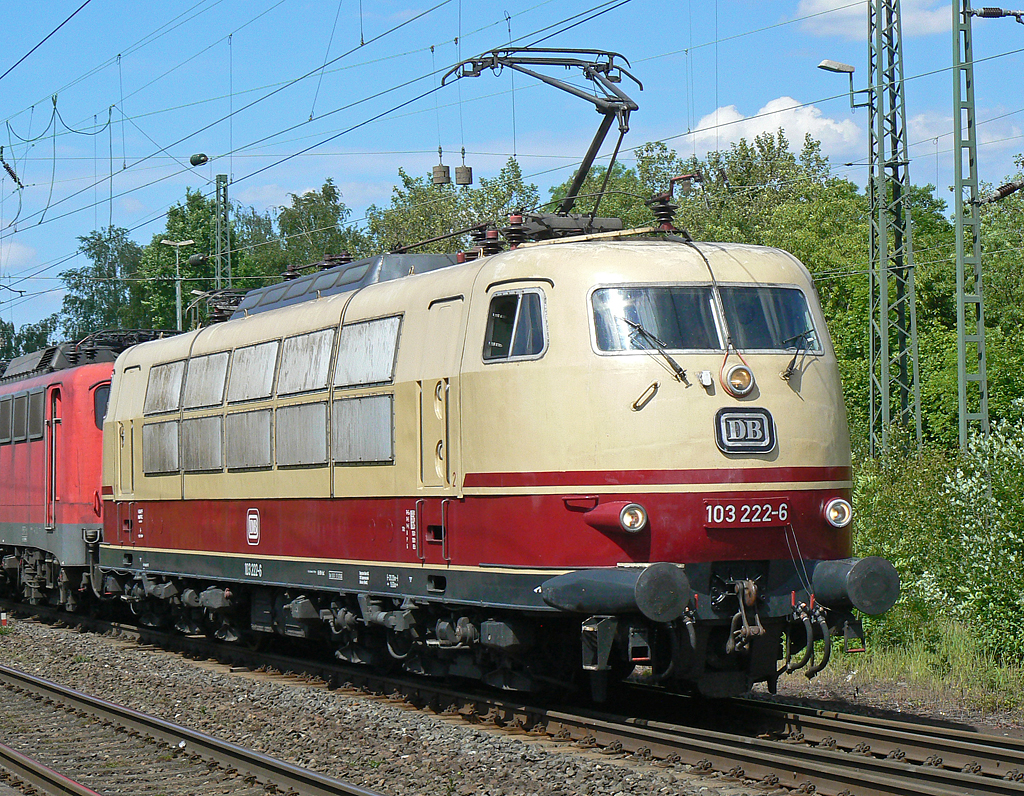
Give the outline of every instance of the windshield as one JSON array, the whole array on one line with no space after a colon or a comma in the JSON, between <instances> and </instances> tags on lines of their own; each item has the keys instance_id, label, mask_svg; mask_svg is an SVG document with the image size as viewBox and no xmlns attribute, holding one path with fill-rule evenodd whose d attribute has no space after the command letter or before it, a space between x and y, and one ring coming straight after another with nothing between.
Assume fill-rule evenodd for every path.
<instances>
[{"instance_id":1,"label":"windshield","mask_svg":"<svg viewBox=\"0 0 1024 796\"><path fill-rule=\"evenodd\" d=\"M727 325L734 345L737 349L768 350L793 350L797 348L810 351L821 351L821 343L816 332L805 297L799 289L782 287L722 286L720 290Z\"/></svg>"},{"instance_id":2,"label":"windshield","mask_svg":"<svg viewBox=\"0 0 1024 796\"><path fill-rule=\"evenodd\" d=\"M595 291L592 300L598 349L602 351L617 351L658 348L657 344L635 327L639 326L669 350L702 350L723 348L714 319L711 287L673 286L603 288Z\"/></svg>"}]
</instances>

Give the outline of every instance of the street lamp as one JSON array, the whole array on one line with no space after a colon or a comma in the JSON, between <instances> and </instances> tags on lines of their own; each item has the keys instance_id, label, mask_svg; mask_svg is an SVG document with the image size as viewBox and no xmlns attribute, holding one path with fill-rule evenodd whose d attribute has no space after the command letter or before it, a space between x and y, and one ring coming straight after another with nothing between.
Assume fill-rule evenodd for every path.
<instances>
[{"instance_id":1,"label":"street lamp","mask_svg":"<svg viewBox=\"0 0 1024 796\"><path fill-rule=\"evenodd\" d=\"M860 103L855 103L855 95L868 92L869 90L854 91L853 82L853 77L855 70L854 66L839 62L829 59L825 59L818 64L818 68L830 72L842 74L846 73L849 77L849 96L851 109L868 106L870 102Z\"/></svg>"},{"instance_id":2,"label":"street lamp","mask_svg":"<svg viewBox=\"0 0 1024 796\"><path fill-rule=\"evenodd\" d=\"M179 263L180 257L180 247L188 245L194 245L195 241L191 239L176 242L164 239L166 240L161 240L161 244L174 247L175 251L175 279L177 330L182 332L182 307L181 290L180 267Z\"/></svg>"}]
</instances>

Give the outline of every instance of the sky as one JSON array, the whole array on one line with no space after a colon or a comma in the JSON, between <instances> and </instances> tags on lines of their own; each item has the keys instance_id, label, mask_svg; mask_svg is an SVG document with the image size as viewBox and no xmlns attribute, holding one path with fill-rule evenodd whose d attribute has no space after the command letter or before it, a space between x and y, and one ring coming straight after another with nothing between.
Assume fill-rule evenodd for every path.
<instances>
[{"instance_id":1,"label":"sky","mask_svg":"<svg viewBox=\"0 0 1024 796\"><path fill-rule=\"evenodd\" d=\"M861 0L525 0L515 5L473 0L164 0L50 0L19 5L7 18L6 45L0 58L0 154L8 170L0 171L0 316L20 327L61 309L61 270L85 266L78 238L113 224L144 245L164 229L166 209L183 200L187 188L213 194L215 174L227 174L230 200L262 211L290 203L290 195L318 188L330 176L359 224L369 204L387 205L400 168L413 175L428 175L442 147L444 164L472 166L476 179L493 177L513 154L540 192L569 179L601 121L590 103L510 71L441 83L439 78L460 60L500 47L593 48L621 53L643 89L625 79L621 86L637 103L620 159L632 166L629 149L659 139L683 156L727 148L740 139L783 128L797 152L806 132L820 140L836 174L863 185L866 179L867 110L850 110L847 77L815 68L823 58L854 65L855 89L867 86L867 2ZM906 111L913 183L939 185L939 196L952 205L952 8L961 0L902 0ZM997 186L1018 170L1013 159L1024 150L1024 26L1008 18L973 20L980 178ZM205 153L209 162L193 169L189 157ZM550 73L580 83L577 72ZM609 155L616 135L607 138L602 155Z\"/></svg>"}]
</instances>

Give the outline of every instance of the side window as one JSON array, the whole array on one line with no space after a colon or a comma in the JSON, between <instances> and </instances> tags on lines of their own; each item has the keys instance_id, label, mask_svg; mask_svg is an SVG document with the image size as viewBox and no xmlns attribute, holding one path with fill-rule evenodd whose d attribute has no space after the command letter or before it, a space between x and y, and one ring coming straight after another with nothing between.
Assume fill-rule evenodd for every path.
<instances>
[{"instance_id":1,"label":"side window","mask_svg":"<svg viewBox=\"0 0 1024 796\"><path fill-rule=\"evenodd\" d=\"M146 424L143 428L143 470L146 475L153 475L179 472L178 421Z\"/></svg>"},{"instance_id":2,"label":"side window","mask_svg":"<svg viewBox=\"0 0 1024 796\"><path fill-rule=\"evenodd\" d=\"M325 389L327 385L329 364L333 345L335 330L332 328L284 339L278 383L278 396Z\"/></svg>"},{"instance_id":3,"label":"side window","mask_svg":"<svg viewBox=\"0 0 1024 796\"><path fill-rule=\"evenodd\" d=\"M147 415L178 410L180 405L185 362L182 360L152 367L149 373L148 383L143 412Z\"/></svg>"},{"instance_id":4,"label":"side window","mask_svg":"<svg viewBox=\"0 0 1024 796\"><path fill-rule=\"evenodd\" d=\"M44 391L40 390L29 394L29 413L28 436L30 440L41 439L44 435L44 414L45 396Z\"/></svg>"},{"instance_id":5,"label":"side window","mask_svg":"<svg viewBox=\"0 0 1024 796\"><path fill-rule=\"evenodd\" d=\"M332 420L332 449L335 462L351 464L374 463L394 463L394 420L393 395L387 394L336 400L333 405Z\"/></svg>"},{"instance_id":6,"label":"side window","mask_svg":"<svg viewBox=\"0 0 1024 796\"><path fill-rule=\"evenodd\" d=\"M277 408L276 421L276 457L278 466L300 466L321 465L327 463L327 403L308 403Z\"/></svg>"},{"instance_id":7,"label":"side window","mask_svg":"<svg viewBox=\"0 0 1024 796\"><path fill-rule=\"evenodd\" d=\"M0 444L10 443L12 438L12 397L7 397L0 400Z\"/></svg>"},{"instance_id":8,"label":"side window","mask_svg":"<svg viewBox=\"0 0 1024 796\"><path fill-rule=\"evenodd\" d=\"M483 349L483 360L488 361L500 361L534 359L543 355L546 345L543 294L539 289L498 293L492 297L488 312L488 318Z\"/></svg>"},{"instance_id":9,"label":"side window","mask_svg":"<svg viewBox=\"0 0 1024 796\"><path fill-rule=\"evenodd\" d=\"M219 415L185 419L181 425L180 441L181 467L185 472L199 472L220 470L223 466L223 418Z\"/></svg>"},{"instance_id":10,"label":"side window","mask_svg":"<svg viewBox=\"0 0 1024 796\"><path fill-rule=\"evenodd\" d=\"M229 403L268 398L272 393L274 372L276 367L279 343L277 340L235 349L228 385L227 398Z\"/></svg>"},{"instance_id":11,"label":"side window","mask_svg":"<svg viewBox=\"0 0 1024 796\"><path fill-rule=\"evenodd\" d=\"M94 420L97 428L102 430L103 424L108 407L111 384L102 384L95 388L93 397L94 407ZM1 424L3 419L0 419Z\"/></svg>"},{"instance_id":12,"label":"side window","mask_svg":"<svg viewBox=\"0 0 1024 796\"><path fill-rule=\"evenodd\" d=\"M14 442L27 440L28 411L28 393L23 393L14 397L13 402L12 438Z\"/></svg>"},{"instance_id":13,"label":"side window","mask_svg":"<svg viewBox=\"0 0 1024 796\"><path fill-rule=\"evenodd\" d=\"M208 355L194 357L189 360L184 393L184 408L188 409L220 405L223 400L228 360L227 351Z\"/></svg>"},{"instance_id":14,"label":"side window","mask_svg":"<svg viewBox=\"0 0 1024 796\"><path fill-rule=\"evenodd\" d=\"M337 388L390 383L394 377L395 361L402 317L396 316L349 324L342 327L334 384Z\"/></svg>"},{"instance_id":15,"label":"side window","mask_svg":"<svg viewBox=\"0 0 1024 796\"><path fill-rule=\"evenodd\" d=\"M272 409L232 413L226 416L226 432L227 438L226 451L227 465L229 469L245 469L268 468L272 465L271 450Z\"/></svg>"}]
</instances>

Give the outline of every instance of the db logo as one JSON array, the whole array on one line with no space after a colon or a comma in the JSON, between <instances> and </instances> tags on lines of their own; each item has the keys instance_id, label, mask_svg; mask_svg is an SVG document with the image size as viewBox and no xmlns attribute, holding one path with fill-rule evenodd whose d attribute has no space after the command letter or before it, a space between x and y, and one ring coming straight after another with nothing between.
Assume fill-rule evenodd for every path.
<instances>
[{"instance_id":1,"label":"db logo","mask_svg":"<svg viewBox=\"0 0 1024 796\"><path fill-rule=\"evenodd\" d=\"M774 449L776 443L774 422L768 410L760 408L737 407L729 409L719 409L715 419L715 435L717 447L725 453L767 453Z\"/></svg>"},{"instance_id":2,"label":"db logo","mask_svg":"<svg viewBox=\"0 0 1024 796\"><path fill-rule=\"evenodd\" d=\"M260 540L260 515L258 509L253 508L248 510L246 521L246 538L248 544L254 546L259 544Z\"/></svg>"}]
</instances>

